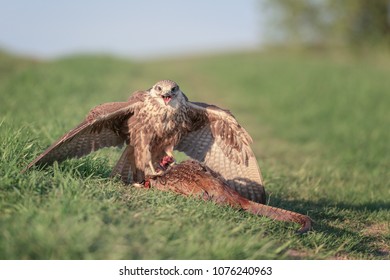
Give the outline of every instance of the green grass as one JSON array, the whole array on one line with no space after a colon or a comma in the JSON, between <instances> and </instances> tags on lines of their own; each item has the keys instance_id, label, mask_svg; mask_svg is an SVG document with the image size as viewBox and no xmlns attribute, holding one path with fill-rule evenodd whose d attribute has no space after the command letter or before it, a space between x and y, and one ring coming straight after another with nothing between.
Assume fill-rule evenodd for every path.
<instances>
[{"instance_id":1,"label":"green grass","mask_svg":"<svg viewBox=\"0 0 390 280\"><path fill-rule=\"evenodd\" d=\"M245 53L138 63L109 57L95 56L77 56L46 62L0 54L0 259L289 259L293 258L316 259L389 259L390 245L390 163L390 113L390 60L367 56L355 57L343 54L314 53ZM176 80L191 100L208 102L230 109L255 140L253 147L263 172L270 204L309 215L315 222L313 231L302 236L294 235L295 225L278 222L207 202L152 190L131 188L109 178L111 168L120 154L119 149L107 149L78 160L70 160L46 169L20 174L20 170L51 143L83 119L91 107L104 102L125 100L133 90L149 88L155 81L167 78Z\"/></svg>"}]
</instances>

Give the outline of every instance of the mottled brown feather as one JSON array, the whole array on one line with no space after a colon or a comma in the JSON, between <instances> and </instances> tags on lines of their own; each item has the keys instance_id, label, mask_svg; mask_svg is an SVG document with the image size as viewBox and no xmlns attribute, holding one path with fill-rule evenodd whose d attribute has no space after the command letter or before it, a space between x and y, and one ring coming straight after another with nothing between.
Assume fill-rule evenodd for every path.
<instances>
[{"instance_id":1,"label":"mottled brown feather","mask_svg":"<svg viewBox=\"0 0 390 280\"><path fill-rule=\"evenodd\" d=\"M126 102L118 102L108 103L97 106L90 111L85 120L76 127L64 135L29 164L22 172L36 165L46 165L51 164L55 161L61 162L66 159L76 157L80 157L102 148L106 147L123 145L127 139L127 133L124 121L131 116L135 108L142 104L142 95L146 93L139 93Z\"/></svg>"},{"instance_id":2,"label":"mottled brown feather","mask_svg":"<svg viewBox=\"0 0 390 280\"><path fill-rule=\"evenodd\" d=\"M224 178L227 184L234 189L247 198L261 203L265 203L265 192L261 173L256 159L250 147L252 140L248 133L238 123L232 114L228 111L221 109L216 106L203 103L194 103L188 102L188 114L192 124L189 134L184 135L180 142L176 145L176 149L185 153L192 158L205 163L210 168Z\"/></svg>"},{"instance_id":3,"label":"mottled brown feather","mask_svg":"<svg viewBox=\"0 0 390 280\"><path fill-rule=\"evenodd\" d=\"M134 149L132 146L128 145L123 152L120 158L112 171L111 176L114 177L114 176L119 175L121 179L125 184L129 184L135 181L133 177L136 171L135 170Z\"/></svg>"}]
</instances>

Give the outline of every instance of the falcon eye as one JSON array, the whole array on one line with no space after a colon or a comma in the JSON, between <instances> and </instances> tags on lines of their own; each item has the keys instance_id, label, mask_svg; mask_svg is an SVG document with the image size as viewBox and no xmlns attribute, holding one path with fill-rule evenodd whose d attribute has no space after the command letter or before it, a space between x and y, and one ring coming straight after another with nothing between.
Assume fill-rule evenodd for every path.
<instances>
[{"instance_id":1,"label":"falcon eye","mask_svg":"<svg viewBox=\"0 0 390 280\"><path fill-rule=\"evenodd\" d=\"M159 86L157 86L155 88L157 91L161 91L163 89Z\"/></svg>"}]
</instances>

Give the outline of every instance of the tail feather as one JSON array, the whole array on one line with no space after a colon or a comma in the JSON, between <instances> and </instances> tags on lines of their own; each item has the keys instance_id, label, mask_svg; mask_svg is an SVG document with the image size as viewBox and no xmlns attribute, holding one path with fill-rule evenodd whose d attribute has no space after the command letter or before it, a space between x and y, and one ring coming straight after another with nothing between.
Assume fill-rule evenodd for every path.
<instances>
[{"instance_id":1,"label":"tail feather","mask_svg":"<svg viewBox=\"0 0 390 280\"><path fill-rule=\"evenodd\" d=\"M283 209L262 204L257 203L250 201L246 201L245 203L241 203L242 208L246 211L251 213L257 215L265 216L279 221L292 222L300 224L301 228L297 232L298 234L302 234L312 229L312 220L308 216L287 210Z\"/></svg>"},{"instance_id":2,"label":"tail feather","mask_svg":"<svg viewBox=\"0 0 390 280\"><path fill-rule=\"evenodd\" d=\"M125 184L129 184L133 183L133 171L134 167L133 152L133 147L129 145L129 146L126 147L116 165L112 171L111 176L113 177L117 175L119 175L121 179Z\"/></svg>"}]
</instances>

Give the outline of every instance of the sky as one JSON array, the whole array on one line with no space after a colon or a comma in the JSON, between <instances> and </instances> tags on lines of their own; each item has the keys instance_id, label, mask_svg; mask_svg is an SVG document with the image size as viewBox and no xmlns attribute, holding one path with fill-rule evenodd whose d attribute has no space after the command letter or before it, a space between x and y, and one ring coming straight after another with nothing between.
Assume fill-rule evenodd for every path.
<instances>
[{"instance_id":1,"label":"sky","mask_svg":"<svg viewBox=\"0 0 390 280\"><path fill-rule=\"evenodd\" d=\"M120 56L145 59L160 57L256 48L261 44L261 15L258 0L181 0L127 0L94 0L70 0L64 1L34 0L0 0L0 48L14 53L41 58L55 58L76 53L106 53Z\"/></svg>"}]
</instances>

